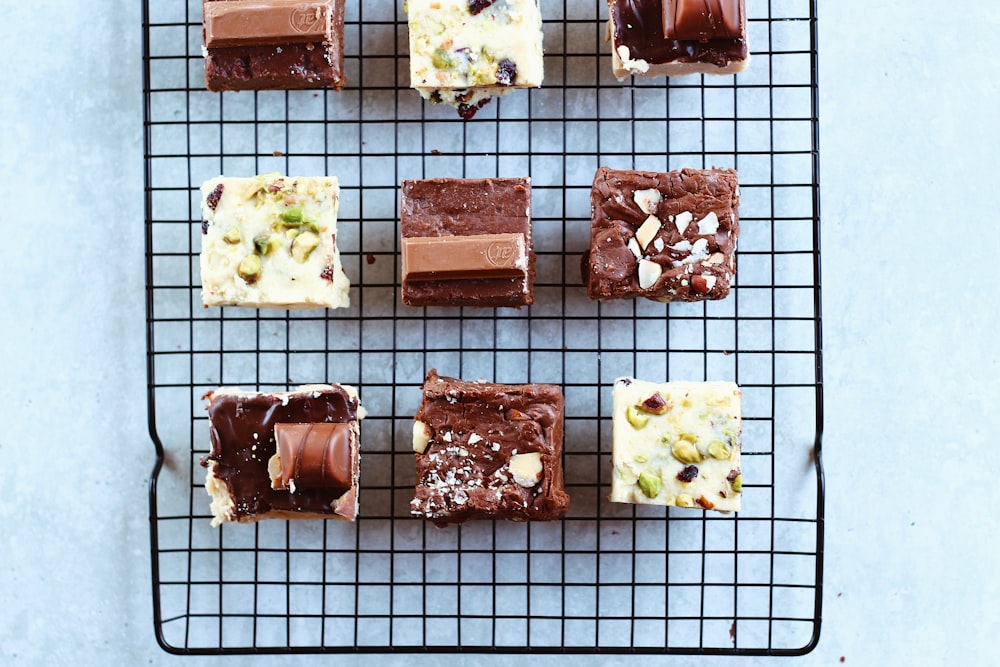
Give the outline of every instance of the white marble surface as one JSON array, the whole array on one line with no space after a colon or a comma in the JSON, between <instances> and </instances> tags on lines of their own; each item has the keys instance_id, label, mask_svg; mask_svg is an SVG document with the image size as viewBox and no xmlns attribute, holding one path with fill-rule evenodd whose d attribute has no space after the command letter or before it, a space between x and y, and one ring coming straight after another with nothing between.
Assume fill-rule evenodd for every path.
<instances>
[{"instance_id":1,"label":"white marble surface","mask_svg":"<svg viewBox=\"0 0 1000 667\"><path fill-rule=\"evenodd\" d=\"M997 484L995 395L1000 392L996 305L999 242L994 227L996 154L1000 148L1000 81L987 70L1000 26L1000 4L976 0L949 14L931 0L820 2L822 240L826 394L827 546L822 639L804 664L915 664L989 664L1000 619L995 546L1000 523L990 504ZM0 32L5 57L0 76L0 178L8 184L0 247L0 292L3 296L0 470L0 662L4 664L161 664L182 662L156 647L151 620L146 484L153 457L146 430L144 331L140 3L117 0L77 3L50 1L8 4ZM552 659L563 664L764 664L779 659L595 658ZM368 663L363 657L239 659L240 664ZM511 664L520 660L471 656L458 664ZM384 662L403 665L413 659L399 655Z\"/></svg>"}]
</instances>

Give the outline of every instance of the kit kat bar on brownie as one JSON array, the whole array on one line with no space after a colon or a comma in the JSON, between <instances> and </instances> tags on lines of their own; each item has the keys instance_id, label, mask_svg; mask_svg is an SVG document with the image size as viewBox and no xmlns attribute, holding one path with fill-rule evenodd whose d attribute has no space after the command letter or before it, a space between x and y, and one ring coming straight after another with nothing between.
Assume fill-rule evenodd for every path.
<instances>
[{"instance_id":1,"label":"kit kat bar on brownie","mask_svg":"<svg viewBox=\"0 0 1000 667\"><path fill-rule=\"evenodd\" d=\"M344 0L203 0L203 30L207 88L214 91L266 89L292 89L330 87L340 90L344 85L343 66Z\"/></svg>"},{"instance_id":2,"label":"kit kat bar on brownie","mask_svg":"<svg viewBox=\"0 0 1000 667\"><path fill-rule=\"evenodd\" d=\"M401 213L402 249L402 299L404 304L414 306L443 306L517 307L533 304L534 264L531 230L531 186L528 178L443 179L403 180Z\"/></svg>"}]
</instances>

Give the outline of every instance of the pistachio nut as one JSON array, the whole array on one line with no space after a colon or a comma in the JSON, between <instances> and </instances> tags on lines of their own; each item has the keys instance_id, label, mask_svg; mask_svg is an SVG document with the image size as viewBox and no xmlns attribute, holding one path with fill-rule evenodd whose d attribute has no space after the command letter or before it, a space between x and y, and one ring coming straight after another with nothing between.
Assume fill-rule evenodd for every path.
<instances>
[{"instance_id":1,"label":"pistachio nut","mask_svg":"<svg viewBox=\"0 0 1000 667\"><path fill-rule=\"evenodd\" d=\"M303 209L302 204L285 208L280 215L281 218L284 223L290 225L298 225L303 223Z\"/></svg>"},{"instance_id":2,"label":"pistachio nut","mask_svg":"<svg viewBox=\"0 0 1000 667\"><path fill-rule=\"evenodd\" d=\"M640 413L636 407L631 405L626 408L626 420L636 429L641 429L648 423L649 419L648 415Z\"/></svg>"},{"instance_id":3,"label":"pistachio nut","mask_svg":"<svg viewBox=\"0 0 1000 667\"><path fill-rule=\"evenodd\" d=\"M697 447L693 443L683 439L681 439L672 444L671 451L675 459L683 463L690 464L701 462L703 458Z\"/></svg>"},{"instance_id":4,"label":"pistachio nut","mask_svg":"<svg viewBox=\"0 0 1000 667\"><path fill-rule=\"evenodd\" d=\"M741 474L736 476L732 482L732 486L735 492L740 493L742 492L742 478Z\"/></svg>"},{"instance_id":5,"label":"pistachio nut","mask_svg":"<svg viewBox=\"0 0 1000 667\"><path fill-rule=\"evenodd\" d=\"M712 440L707 447L707 451L708 455L715 459L722 460L729 459L731 451L728 445L719 440Z\"/></svg>"},{"instance_id":6,"label":"pistachio nut","mask_svg":"<svg viewBox=\"0 0 1000 667\"><path fill-rule=\"evenodd\" d=\"M662 489L662 481L659 476L646 472L642 472L639 477L638 484L644 495L645 495L649 498L654 498L659 494Z\"/></svg>"},{"instance_id":7,"label":"pistachio nut","mask_svg":"<svg viewBox=\"0 0 1000 667\"><path fill-rule=\"evenodd\" d=\"M262 266L260 258L255 254L250 254L243 259L238 266L237 272L240 277L249 284L255 283L260 277Z\"/></svg>"},{"instance_id":8,"label":"pistachio nut","mask_svg":"<svg viewBox=\"0 0 1000 667\"><path fill-rule=\"evenodd\" d=\"M223 236L223 240L227 243L233 245L238 244L242 241L242 236L240 230L236 227L231 227Z\"/></svg>"},{"instance_id":9,"label":"pistachio nut","mask_svg":"<svg viewBox=\"0 0 1000 667\"><path fill-rule=\"evenodd\" d=\"M291 245L291 254L296 261L303 263L307 260L312 251L319 245L320 239L315 233L307 231L296 236Z\"/></svg>"}]
</instances>

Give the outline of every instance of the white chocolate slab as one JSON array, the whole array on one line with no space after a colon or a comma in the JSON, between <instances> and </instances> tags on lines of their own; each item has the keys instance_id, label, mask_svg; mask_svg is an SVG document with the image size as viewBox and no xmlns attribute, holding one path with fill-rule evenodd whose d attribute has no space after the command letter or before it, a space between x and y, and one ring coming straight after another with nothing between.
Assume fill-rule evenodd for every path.
<instances>
[{"instance_id":1,"label":"white chocolate slab","mask_svg":"<svg viewBox=\"0 0 1000 667\"><path fill-rule=\"evenodd\" d=\"M463 104L474 106L484 99L505 94L515 88L539 87L543 81L542 20L536 0L499 0L475 15L470 13L468 0L407 0L409 35L411 87L416 88L425 99L457 106ZM499 64L507 58L516 65L516 75L509 85L500 85L498 78Z\"/></svg>"},{"instance_id":2,"label":"white chocolate slab","mask_svg":"<svg viewBox=\"0 0 1000 667\"><path fill-rule=\"evenodd\" d=\"M283 177L277 173L246 178L217 177L202 184L202 215L205 223L200 260L203 302L205 306L234 305L261 308L337 308L349 306L349 280L343 271L336 243L339 184L335 177ZM293 252L297 235L306 233L315 234L317 245L309 253ZM255 278L241 276L240 264L251 255L256 255L260 265ZM209 205L209 198L220 184L223 188L215 209ZM283 219L290 210L301 210L301 222ZM255 240L267 239L267 251L263 252Z\"/></svg>"},{"instance_id":3,"label":"white chocolate slab","mask_svg":"<svg viewBox=\"0 0 1000 667\"><path fill-rule=\"evenodd\" d=\"M611 502L663 505L712 509L722 512L740 511L742 477L735 484L727 478L740 469L741 431L741 391L733 382L671 382L660 384L628 378L617 378L613 390L613 436ZM661 415L642 408L642 404L654 394L659 394L666 404ZM695 466L698 472L688 483L677 476L690 466Z\"/></svg>"}]
</instances>

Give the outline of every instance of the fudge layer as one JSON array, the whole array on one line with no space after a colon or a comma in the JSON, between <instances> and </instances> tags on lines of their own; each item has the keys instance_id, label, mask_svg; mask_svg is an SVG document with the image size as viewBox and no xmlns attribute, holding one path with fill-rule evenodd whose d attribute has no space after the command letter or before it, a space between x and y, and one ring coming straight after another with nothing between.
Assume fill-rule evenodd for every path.
<instances>
[{"instance_id":1,"label":"fudge layer","mask_svg":"<svg viewBox=\"0 0 1000 667\"><path fill-rule=\"evenodd\" d=\"M721 299L727 296L735 276L735 255L739 230L739 191L736 171L727 169L689 170L658 172L618 170L601 167L596 174L591 193L592 219L590 248L583 258L583 279L591 299L628 298L641 296L664 302Z\"/></svg>"},{"instance_id":2,"label":"fudge layer","mask_svg":"<svg viewBox=\"0 0 1000 667\"><path fill-rule=\"evenodd\" d=\"M203 0L203 38L207 88L212 91L272 89L295 89L329 87L339 90L344 86L343 57L344 0Z\"/></svg>"},{"instance_id":3,"label":"fudge layer","mask_svg":"<svg viewBox=\"0 0 1000 667\"><path fill-rule=\"evenodd\" d=\"M746 14L743 0L608 0L609 10L608 34L612 45L612 63L615 76L621 80L630 75L653 76L673 76L697 73L726 74L742 71L748 65L750 58L746 36Z\"/></svg>"},{"instance_id":4,"label":"fudge layer","mask_svg":"<svg viewBox=\"0 0 1000 667\"><path fill-rule=\"evenodd\" d=\"M464 118L469 118L493 97L505 94L514 88L539 87L543 81L542 20L536 0L410 0L406 3L408 18L411 85L428 101L455 106Z\"/></svg>"},{"instance_id":5,"label":"fudge layer","mask_svg":"<svg viewBox=\"0 0 1000 667\"><path fill-rule=\"evenodd\" d=\"M283 177L278 173L247 178L218 177L202 184L202 245L200 259L203 302L205 306L235 305L262 308L336 308L349 306L349 282L343 270L336 242L339 187L335 177Z\"/></svg>"},{"instance_id":6,"label":"fudge layer","mask_svg":"<svg viewBox=\"0 0 1000 667\"><path fill-rule=\"evenodd\" d=\"M564 398L559 387L545 384L508 385L466 381L440 376L432 368L425 380L421 407L415 416L413 435L417 482L411 513L442 525L474 519L549 520L560 518L568 510L569 498L563 487L562 453Z\"/></svg>"},{"instance_id":7,"label":"fudge layer","mask_svg":"<svg viewBox=\"0 0 1000 667\"><path fill-rule=\"evenodd\" d=\"M207 393L210 428L211 452L200 461L207 469L205 487L211 497L212 525L225 522L252 522L266 518L306 519L319 518L355 519L358 507L359 445L359 422L364 416L355 388L344 385L305 385L291 392L260 393L230 388L221 388ZM337 430L311 429L310 425L341 424ZM323 471L321 460L337 460L340 470L333 466ZM323 437L310 443L307 438L310 429ZM279 440L285 442L279 454Z\"/></svg>"},{"instance_id":8,"label":"fudge layer","mask_svg":"<svg viewBox=\"0 0 1000 667\"><path fill-rule=\"evenodd\" d=\"M518 307L532 304L534 300L535 259L532 247L531 222L531 186L529 178L487 178L483 179L445 179L407 180L402 182L401 225L403 252L402 301L409 306L441 306Z\"/></svg>"},{"instance_id":9,"label":"fudge layer","mask_svg":"<svg viewBox=\"0 0 1000 667\"><path fill-rule=\"evenodd\" d=\"M741 441L741 392L732 382L669 382L660 384L629 378L617 378L613 390L613 431L612 476L610 500L614 502L692 507L728 512L740 510L742 490L740 463Z\"/></svg>"}]
</instances>

